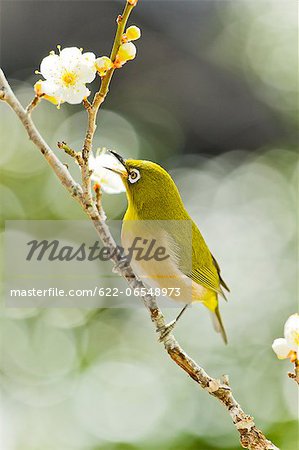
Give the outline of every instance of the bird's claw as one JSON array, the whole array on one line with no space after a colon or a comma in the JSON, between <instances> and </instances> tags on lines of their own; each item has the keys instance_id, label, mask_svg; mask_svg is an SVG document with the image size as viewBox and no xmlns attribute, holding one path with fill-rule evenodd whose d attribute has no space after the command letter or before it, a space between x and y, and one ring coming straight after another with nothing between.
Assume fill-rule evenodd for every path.
<instances>
[{"instance_id":1,"label":"bird's claw","mask_svg":"<svg viewBox=\"0 0 299 450\"><path fill-rule=\"evenodd\" d=\"M158 328L157 331L160 335L158 340L160 341L158 342L163 342L166 337L171 333L175 326L176 322L176 320L174 320L164 326Z\"/></svg>"}]
</instances>

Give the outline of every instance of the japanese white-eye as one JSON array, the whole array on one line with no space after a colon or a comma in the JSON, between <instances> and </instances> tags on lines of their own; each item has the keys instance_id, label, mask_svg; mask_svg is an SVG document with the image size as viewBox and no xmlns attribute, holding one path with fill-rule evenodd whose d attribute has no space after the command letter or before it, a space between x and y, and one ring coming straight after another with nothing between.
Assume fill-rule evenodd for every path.
<instances>
[{"instance_id":1,"label":"japanese white-eye","mask_svg":"<svg viewBox=\"0 0 299 450\"><path fill-rule=\"evenodd\" d=\"M169 298L176 300L183 300L186 304L199 301L203 303L211 312L215 329L220 332L226 344L227 339L219 311L218 300L219 295L225 298L223 288L230 291L220 274L220 268L205 242L197 226L190 217L185 208L178 190L173 180L166 170L157 164L149 161L124 159L115 152L111 152L121 164L118 169L109 168L121 176L126 189L128 205L123 221L122 232L122 244L124 248L129 248L137 234L145 240L154 239L160 245L162 244L167 250L168 258L161 260L142 261L135 258L131 262L134 271L147 285L164 288L179 287L183 293L180 298L176 298L176 294L170 293ZM188 223L190 232L188 237Z\"/></svg>"}]
</instances>

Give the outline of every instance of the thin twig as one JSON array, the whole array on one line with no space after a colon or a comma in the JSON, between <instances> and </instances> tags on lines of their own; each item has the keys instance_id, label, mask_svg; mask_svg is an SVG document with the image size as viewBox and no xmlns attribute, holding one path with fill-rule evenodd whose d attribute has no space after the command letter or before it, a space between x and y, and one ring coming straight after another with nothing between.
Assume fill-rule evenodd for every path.
<instances>
[{"instance_id":1,"label":"thin twig","mask_svg":"<svg viewBox=\"0 0 299 450\"><path fill-rule=\"evenodd\" d=\"M89 156L92 149L92 143L96 129L97 114L109 91L109 87L115 68L113 67L107 71L106 75L102 77L99 91L95 95L91 105L88 100L84 100L83 104L87 112L88 118L88 122L82 153L83 164L82 169L82 182L84 195L87 202L91 203L92 194L91 193L91 185L89 165ZM121 39L127 22L129 18L130 14L134 7L135 6L127 2L122 15L117 17L117 28L111 53L110 58L112 62L114 62L119 48L121 44Z\"/></svg>"},{"instance_id":2,"label":"thin twig","mask_svg":"<svg viewBox=\"0 0 299 450\"><path fill-rule=\"evenodd\" d=\"M81 154L78 152L77 152L70 147L64 142L58 142L57 144L58 148L59 148L65 151L65 153L66 153L77 161L78 165L82 167L84 163Z\"/></svg>"},{"instance_id":3,"label":"thin twig","mask_svg":"<svg viewBox=\"0 0 299 450\"><path fill-rule=\"evenodd\" d=\"M36 95L28 105L26 109L27 114L29 114L30 115L33 110L39 103L42 97Z\"/></svg>"},{"instance_id":4,"label":"thin twig","mask_svg":"<svg viewBox=\"0 0 299 450\"><path fill-rule=\"evenodd\" d=\"M101 187L99 183L95 183L93 186L93 189L95 193L95 203L99 214L101 218L101 220L105 221L106 220L106 216L102 206L102 194Z\"/></svg>"}]
</instances>

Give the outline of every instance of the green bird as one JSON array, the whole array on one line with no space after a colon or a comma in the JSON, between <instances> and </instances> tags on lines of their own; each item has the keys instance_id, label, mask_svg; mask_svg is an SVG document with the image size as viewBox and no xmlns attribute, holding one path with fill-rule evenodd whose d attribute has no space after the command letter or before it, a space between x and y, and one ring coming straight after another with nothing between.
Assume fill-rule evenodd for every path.
<instances>
[{"instance_id":1,"label":"green bird","mask_svg":"<svg viewBox=\"0 0 299 450\"><path fill-rule=\"evenodd\" d=\"M166 170L157 164L149 161L141 160L124 159L117 153L110 151L120 163L117 168L105 167L120 175L126 190L128 205L123 221L122 230L122 244L125 249L129 249L137 235L142 237L143 242L154 242L156 248L165 248L165 257L146 260L135 254L131 260L131 265L136 275L148 285L160 289L162 293L166 292L170 299L184 302L185 306L177 318L166 327L163 336L171 331L179 318L188 305L194 302L201 302L207 307L211 314L215 330L221 334L226 344L227 338L219 310L218 297L221 296L226 299L223 289L229 290L220 273L220 268L216 260L211 253L197 226L191 218L185 208L179 192L173 180Z\"/></svg>"}]
</instances>

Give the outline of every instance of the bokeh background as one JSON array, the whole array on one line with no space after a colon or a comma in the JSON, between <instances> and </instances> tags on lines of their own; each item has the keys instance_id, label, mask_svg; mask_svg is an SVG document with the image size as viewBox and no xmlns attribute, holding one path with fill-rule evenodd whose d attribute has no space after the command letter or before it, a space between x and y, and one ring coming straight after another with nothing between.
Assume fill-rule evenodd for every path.
<instances>
[{"instance_id":1,"label":"bokeh background","mask_svg":"<svg viewBox=\"0 0 299 450\"><path fill-rule=\"evenodd\" d=\"M298 205L297 99L297 6L295 1L260 0L224 1L150 1L142 0L129 21L142 29L143 37L137 43L138 57L115 74L109 96L101 113L94 148L106 146L125 156L155 160L169 170L178 185L185 203L222 267L223 276L232 289L228 304L222 304L222 313L229 337L227 348L213 331L206 311L200 307L189 310L177 327L176 334L184 348L215 377L228 372L236 397L247 412L253 414L258 424L282 450L294 450L297 446L297 392L295 384L287 378L290 362L277 360L271 349L272 339L282 336L284 322L297 308L296 210ZM146 311L141 308L89 310L85 309L15 309L2 307L1 316L1 450L217 450L239 449L238 437L225 410L175 367L158 344ZM109 54L117 16L124 3L117 1L10 1L1 1L1 65L24 106L33 97L32 85L38 78L34 73L43 57L57 45L82 47L99 55ZM62 188L38 152L29 141L17 119L6 105L0 105L1 122L1 219L85 219L79 207ZM78 150L81 146L85 127L85 113L80 106L63 105L59 111L44 101L34 113L34 119L54 150L58 140L64 140ZM108 218L121 219L126 207L125 195L103 196ZM60 155L77 178L78 170L65 155ZM173 309L165 312L170 320L176 313Z\"/></svg>"}]
</instances>

